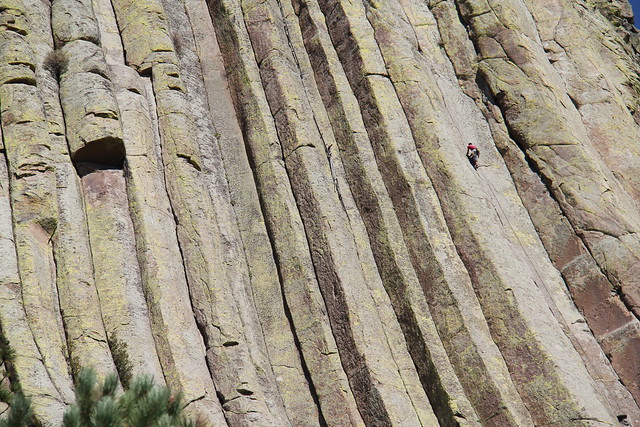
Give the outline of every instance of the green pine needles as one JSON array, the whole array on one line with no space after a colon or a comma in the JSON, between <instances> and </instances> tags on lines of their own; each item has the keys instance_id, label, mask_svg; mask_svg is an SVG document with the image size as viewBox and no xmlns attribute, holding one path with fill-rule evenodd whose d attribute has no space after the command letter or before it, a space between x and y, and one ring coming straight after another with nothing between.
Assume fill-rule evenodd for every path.
<instances>
[{"instance_id":1,"label":"green pine needles","mask_svg":"<svg viewBox=\"0 0 640 427\"><path fill-rule=\"evenodd\" d=\"M208 424L200 420L191 421L183 413L183 403L180 395L173 395L168 388L155 385L151 376L142 376L132 377L132 367L127 355L125 345L112 336L110 344L118 372L107 376L102 383L98 384L95 370L76 367L76 396L75 403L69 406L64 413L62 427L204 427ZM0 416L0 427L37 427L41 425L34 418L30 402L22 393L13 366L15 354L4 335L0 324L0 401L9 405L9 409ZM125 391L119 390L119 377Z\"/></svg>"},{"instance_id":2,"label":"green pine needles","mask_svg":"<svg viewBox=\"0 0 640 427\"><path fill-rule=\"evenodd\" d=\"M36 426L33 417L33 412L31 408L30 401L22 394L13 368L13 364L15 357L15 352L6 338L0 325L0 401L9 405L9 410L4 414L0 420L0 427L15 427Z\"/></svg>"},{"instance_id":3,"label":"green pine needles","mask_svg":"<svg viewBox=\"0 0 640 427\"><path fill-rule=\"evenodd\" d=\"M30 405L30 401L21 393L15 393L10 400L10 408L6 417L0 420L0 427L16 427L35 426L39 425L33 420L33 413Z\"/></svg>"},{"instance_id":4,"label":"green pine needles","mask_svg":"<svg viewBox=\"0 0 640 427\"><path fill-rule=\"evenodd\" d=\"M64 413L62 427L204 427L208 424L200 420L192 421L183 414L183 405L181 397L173 395L168 388L155 385L151 376L140 376L134 377L129 388L123 393L118 393L118 378L116 374L108 375L101 384L97 384L96 373L91 369L81 369L76 380L76 402L68 407ZM13 393L9 400L9 409L0 420L0 427L39 427L39 423L35 421L29 399L25 398L22 393Z\"/></svg>"},{"instance_id":5,"label":"green pine needles","mask_svg":"<svg viewBox=\"0 0 640 427\"><path fill-rule=\"evenodd\" d=\"M148 376L140 376L133 378L129 388L117 397L118 380L115 374L108 376L102 384L96 384L96 373L90 369L81 369L76 381L76 402L65 411L62 427L202 427L205 423L189 421L182 412L183 405L180 396L173 396L168 388L154 385L152 378Z\"/></svg>"},{"instance_id":6,"label":"green pine needles","mask_svg":"<svg viewBox=\"0 0 640 427\"><path fill-rule=\"evenodd\" d=\"M13 364L15 357L15 352L2 332L2 326L0 323L0 402L9 403L12 398L14 392L18 392L19 390L17 381L15 380L15 376L13 370Z\"/></svg>"}]
</instances>

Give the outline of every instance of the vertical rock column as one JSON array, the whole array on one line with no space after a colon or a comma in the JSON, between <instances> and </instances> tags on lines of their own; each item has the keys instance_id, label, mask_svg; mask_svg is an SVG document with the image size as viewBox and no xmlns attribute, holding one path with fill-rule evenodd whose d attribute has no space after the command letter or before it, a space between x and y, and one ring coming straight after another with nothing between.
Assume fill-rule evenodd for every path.
<instances>
[{"instance_id":1,"label":"vertical rock column","mask_svg":"<svg viewBox=\"0 0 640 427\"><path fill-rule=\"evenodd\" d=\"M105 167L121 167L124 154L124 148L118 110L100 43L100 35L90 1L74 0L56 0L52 5L52 25L55 43L65 60L60 66L60 100L63 111L70 156L82 178L82 188L84 196L95 277L95 282L107 323L107 330L95 328L90 334L84 332L81 336L91 335L94 341L106 343L108 339L115 339L113 318L109 315L115 300L110 297L114 290L119 290L118 282L128 275L122 262L128 253L118 245L128 236L131 247L132 233L120 223L129 219L122 216L115 218L109 216L123 209L127 213L127 202L122 170L104 171ZM102 375L114 371L116 367L122 368L124 364L119 362L115 367L112 360L104 360L108 355L95 351L84 359L75 360L73 365L74 371L86 364L94 365ZM111 203L95 203L100 199ZM117 186L112 180L121 181ZM80 311L87 312L86 308Z\"/></svg>"},{"instance_id":2,"label":"vertical rock column","mask_svg":"<svg viewBox=\"0 0 640 427\"><path fill-rule=\"evenodd\" d=\"M237 219L232 203L229 186L223 161L216 137L218 134L213 122L200 69L200 61L190 48L194 44L191 27L185 8L180 0L163 0L163 4L176 50L180 60L180 77L185 89L184 93L188 103L190 116L192 120L192 136L199 150L202 169L200 177L207 187L216 226L216 233L219 237L218 254L224 268L229 290L236 303L238 314L236 327L241 328L244 338L247 343L247 352L253 366L265 369L266 375L257 374L263 383L264 399L274 405L281 405L281 399L275 375L272 374L268 351L253 295L249 270ZM296 350L294 345L290 350Z\"/></svg>"},{"instance_id":3,"label":"vertical rock column","mask_svg":"<svg viewBox=\"0 0 640 427\"><path fill-rule=\"evenodd\" d=\"M136 249L138 237L135 233L129 211L128 184L122 170L117 165L108 165L108 148L98 150L95 158L91 159L92 163L77 162L78 171L83 175L82 179L89 222L92 253L102 312L110 346L119 350L114 355L118 372L127 376L125 354L131 365L131 374L151 374L159 384L165 382L153 338ZM88 58L84 57L86 68L76 68L73 63L67 67L69 72L93 72L97 82L102 82L109 91L101 93L109 101L103 103L113 113L104 115L96 125L102 127L104 134L113 134L113 145L119 137L126 144L122 129L125 125L124 118L117 105L115 96L119 74L112 71L107 64L112 55L114 43L121 47L110 2L108 6L116 33L104 29L100 18L103 18L105 5L87 1L66 11L65 25L69 25L72 16L77 28L84 29L74 37L84 40L91 40L99 48L84 44L80 52L88 53ZM73 38L72 35L61 33L67 38ZM123 385L128 386L124 376Z\"/></svg>"},{"instance_id":4,"label":"vertical rock column","mask_svg":"<svg viewBox=\"0 0 640 427\"><path fill-rule=\"evenodd\" d=\"M0 139L0 251L1 255L0 260L0 322L4 336L15 351L15 359L13 363L13 368L17 374L19 383L24 393L31 396L33 409L37 417L45 423L60 423L65 401L50 377L28 321L26 311L23 303L22 290L12 223L9 189L9 177L3 144Z\"/></svg>"},{"instance_id":5,"label":"vertical rock column","mask_svg":"<svg viewBox=\"0 0 640 427\"><path fill-rule=\"evenodd\" d=\"M290 44L290 48L300 72L300 78L316 124L322 137L326 157L336 193L348 218L347 229L353 237L358 258L368 290L373 300L375 311L367 315L368 318L379 316L384 336L376 345L383 347L387 344L392 352L387 362L387 369L398 371L420 423L424 425L434 425L438 422L418 375L399 322L381 276L382 266L389 265L386 260L377 265L375 257L376 236L370 240L363 215L380 215L369 197L363 204L360 195L368 190L368 186L384 185L381 180L369 179L379 171L369 161L373 159L365 154L362 158L350 157L344 163L342 158L349 143L364 143L357 124L351 130L349 120L355 117L345 114L336 118L335 114L344 104L328 101L323 103L323 99L334 98L339 93L344 102L354 101L354 97L346 98L351 94L342 69L337 67L326 69L323 60L332 55L332 59L337 60L331 47L326 44L329 39L327 33L309 31L300 18L301 12L298 5L287 2L279 2L286 31ZM333 87L322 80L329 75L336 76L336 80L345 86ZM318 47L317 42L327 51L312 51L309 56L305 48L310 44ZM346 167L358 169L359 179L353 180L353 169L346 173ZM316 19L321 10L315 5ZM335 108L331 111L325 109L325 105ZM334 115L332 124L329 113ZM404 422L398 418L395 423ZM350 110L354 115L358 110ZM409 416L405 421L412 420ZM378 369L373 365L372 370Z\"/></svg>"},{"instance_id":6,"label":"vertical rock column","mask_svg":"<svg viewBox=\"0 0 640 427\"><path fill-rule=\"evenodd\" d=\"M225 176L228 182L231 201L235 214L251 279L251 287L271 363L289 420L295 426L318 425L318 409L310 390L287 315L274 256L261 209L256 187L244 144L244 140L233 105L223 60L218 44L214 28L205 1L184 3L193 31L195 46L201 68L210 113L217 133L217 140L225 168Z\"/></svg>"},{"instance_id":7,"label":"vertical rock column","mask_svg":"<svg viewBox=\"0 0 640 427\"><path fill-rule=\"evenodd\" d=\"M419 423L394 362L379 319L375 314L375 305L366 286L360 258L352 256L358 253L349 224L334 184L322 132L318 127L322 117L315 118L312 105L312 94L307 93L300 76L304 71L296 60L295 50L303 54L302 41L283 19L285 14L294 15L290 6L275 1L266 3L242 2L241 6L256 59L260 65L260 75L269 107L275 120L287 173L305 228L320 288L323 294L342 363L355 396L359 411L365 421L371 423ZM327 125L326 136L329 142L333 137ZM319 108L323 109L322 103L315 103ZM311 78L305 83L313 84Z\"/></svg>"},{"instance_id":8,"label":"vertical rock column","mask_svg":"<svg viewBox=\"0 0 640 427\"><path fill-rule=\"evenodd\" d=\"M456 379L430 313L427 301L413 268L408 250L404 243L401 226L396 215L374 156L357 100L354 95L332 44L318 4L314 2L301 2L294 4L298 11L303 38L321 95L329 115L350 188L367 230L378 270L387 291L381 292L372 291L372 295L388 294L395 315L398 319L405 335L406 342L417 366L416 376L421 377L435 411L441 422L446 425L455 419L462 423L475 423L475 417Z\"/></svg>"},{"instance_id":9,"label":"vertical rock column","mask_svg":"<svg viewBox=\"0 0 640 427\"><path fill-rule=\"evenodd\" d=\"M159 366L155 361L144 369L163 370L166 382L172 389L181 391L187 403L187 411L194 414L198 413L216 425L224 425L225 421L215 395L215 391L205 360L205 348L193 316L183 264L183 260L176 234L176 224L164 183L164 176L160 160L160 137L158 133L155 101L150 79L139 75L135 70L124 65L124 53L114 11L110 2L94 1L102 37L102 43L117 89L117 100L119 105L126 149L126 177L130 211L136 236L136 250L141 270L143 287L149 309L148 319L140 308L138 293L126 303L134 310L128 311L137 326L123 325L121 329L134 346L138 336L150 345L155 341ZM145 364L144 353L134 355L141 365ZM149 326L154 338L148 336Z\"/></svg>"},{"instance_id":10,"label":"vertical rock column","mask_svg":"<svg viewBox=\"0 0 640 427\"><path fill-rule=\"evenodd\" d=\"M332 85L339 85L341 70L326 42L322 43L322 31L327 31L316 16L318 6L306 1L300 15L308 48L317 64L314 68L335 128L343 137L338 139L342 144L352 186L368 226L379 265L396 310L403 322L412 353L441 420L446 419L448 406L468 420L473 419L465 394L443 353L436 344L441 337L470 398L477 405L479 414L493 416L494 421L526 420L527 416L508 377L508 373L481 317L482 313L474 297L469 279L464 277L464 267L458 259L433 190L416 154L408 128L389 81L385 79L384 66L370 28L359 5L322 4L333 12L326 16L338 53L344 61L345 69L360 103L383 178L396 205L397 219L387 201L384 187L375 189L375 166L362 170L367 155L373 161L361 117L357 116L358 107L350 96L347 81L332 90ZM440 385L428 377L433 370L426 366L425 351L420 351L420 336L416 330L421 330L423 339L430 351ZM412 320L411 310L423 313L431 309L437 321L438 332L429 335L429 320L421 315ZM422 284L428 296L430 308L415 275L409 254L403 243L400 219ZM501 394L509 406L499 403Z\"/></svg>"},{"instance_id":11,"label":"vertical rock column","mask_svg":"<svg viewBox=\"0 0 640 427\"><path fill-rule=\"evenodd\" d=\"M229 75L235 105L239 112L241 127L246 142L250 147L249 154L279 271L286 303L290 311L303 360L309 371L312 386L317 394L321 412L325 418L340 424L362 424L345 374L342 367L318 285L302 223L289 182L274 122L265 96L250 40L243 20L235 18L243 15L237 3L212 1L208 3Z\"/></svg>"},{"instance_id":12,"label":"vertical rock column","mask_svg":"<svg viewBox=\"0 0 640 427\"><path fill-rule=\"evenodd\" d=\"M192 413L200 413L216 425L226 425L205 360L206 350L193 315L184 269L182 265L183 260L176 234L176 223L164 185L164 177L160 160L156 155L157 131L149 106L155 107L150 83L131 68L121 65L112 67L119 75L117 96L122 116L125 141L127 148L127 187L130 203L130 210L136 235L137 253L141 269L144 291L149 309L151 327L160 363L164 372L167 385L176 390L180 390L188 404L187 410Z\"/></svg>"},{"instance_id":13,"label":"vertical rock column","mask_svg":"<svg viewBox=\"0 0 640 427\"><path fill-rule=\"evenodd\" d=\"M181 259L175 240L174 223L162 185L163 177L157 163L153 143L153 125L149 116L147 99L144 95L146 88L137 80L138 74L126 66L111 66L116 82L116 93L123 130L123 135L127 153L126 188L120 188L128 197L128 206L123 204L123 209L109 211L95 206L97 215L117 215L118 223L125 228L123 235L136 235L135 243L123 239L109 241L120 246L119 254L125 253L130 262L115 270L128 272L126 281L112 284L106 295L114 304L104 310L105 322L114 328L113 332L128 348L127 352L136 372L150 373L160 382L165 381L158 353L166 354L170 353L160 340L154 341L151 323L164 316L156 314L162 311L163 304L158 301L156 281L165 282L175 285L185 278L179 264ZM160 261L148 263L159 252L171 252ZM145 223L154 224L151 228L140 226ZM153 204L159 204L162 208L150 209ZM101 254L108 259L110 254ZM130 211L131 223L127 219ZM154 265L150 272L149 265ZM176 295L178 301L182 296Z\"/></svg>"},{"instance_id":14,"label":"vertical rock column","mask_svg":"<svg viewBox=\"0 0 640 427\"><path fill-rule=\"evenodd\" d=\"M511 2L508 9L491 9L487 2L477 3L458 1L460 13L472 29L471 37L481 57L480 69L505 118L506 123L517 144L526 155L532 166L541 176L568 219L600 267L622 295L625 302L637 315L640 311L640 288L638 268L640 268L640 216L632 199L604 166L599 156L587 142L586 130L576 109L562 88L563 84L550 63L536 34L531 17L522 3L518 1ZM546 123L545 128L537 127L535 123Z\"/></svg>"},{"instance_id":15,"label":"vertical rock column","mask_svg":"<svg viewBox=\"0 0 640 427\"><path fill-rule=\"evenodd\" d=\"M624 383L633 391L635 381L629 375L637 365L638 351L638 321L624 304L619 295L612 291L613 285L602 272L585 246L565 217L539 176L532 171L523 154L509 135L501 114L486 86L475 81L476 72L472 67L476 53L452 1L431 1L430 7L437 20L439 30L446 52L454 67L462 88L470 96L475 99L490 127L496 145L509 169L518 193L532 220L550 258L563 277L571 292L573 300L588 322L590 329L580 322L566 325L569 335L583 358L601 393L616 410L617 416L626 416L632 423L640 421L640 414L631 394L620 382L616 373L625 379ZM593 338L591 330L609 356L616 371L611 368L603 352Z\"/></svg>"},{"instance_id":16,"label":"vertical rock column","mask_svg":"<svg viewBox=\"0 0 640 427\"><path fill-rule=\"evenodd\" d=\"M165 378L167 386L182 393L187 403L187 412L199 414L214 425L226 425L205 360L205 349L193 316L181 254L175 231L176 225L164 184L164 177L158 158L159 144L154 98L149 79L140 77L136 71L122 64L124 57L115 15L110 2L96 1L100 32L104 35L102 42L116 87L126 150L126 187L135 238L135 255L129 242L120 242L133 259L137 255L148 314L138 285L130 290L125 300L111 312L114 319L127 315L131 323L119 325L120 340L129 343L131 359L144 369ZM137 352L138 340L150 346L155 346L156 359L149 364L143 351ZM126 27L122 22L123 36L127 40ZM142 38L139 42L144 43L148 39ZM137 31L134 25L129 30Z\"/></svg>"},{"instance_id":17,"label":"vertical rock column","mask_svg":"<svg viewBox=\"0 0 640 427\"><path fill-rule=\"evenodd\" d=\"M504 357L524 401L536 422L569 422L578 418L593 418L606 422L613 419L605 405L598 400L599 394L576 352L552 312L561 310L563 301L555 295L547 301L546 295L552 288L564 292L562 281L549 261L524 208L519 202L509 174L495 149L484 155L493 167L481 171L482 180L474 179L475 171L465 163L460 149L456 145L458 141L484 141L490 138L479 111L461 92L451 69L438 65L442 61L432 57L439 52L435 36L429 40L422 27L415 31L423 36L416 39L403 10L376 7L374 2L367 11L384 58L386 66L412 130L421 159L434 184L456 247L471 274L476 291L494 338ZM402 7L413 16L424 14L423 23L430 13L407 0ZM574 311L567 323L580 316ZM461 118L474 118L466 126ZM552 392L554 404L546 402ZM522 369L523 360L527 360L527 371ZM549 305L550 311L538 310Z\"/></svg>"},{"instance_id":18,"label":"vertical rock column","mask_svg":"<svg viewBox=\"0 0 640 427\"><path fill-rule=\"evenodd\" d=\"M203 182L199 177L200 161L197 150L189 134L192 124L187 114L188 110L186 99L181 95L176 65L170 64L158 64L153 67L154 91L158 105L158 115L163 143L163 158L167 179L167 186L178 221L178 235L185 260L188 279L197 322L204 333L209 368L228 421L233 426L262 419L268 424L285 422L284 413L278 414L278 402L270 409L266 405L265 396L249 353L250 342L245 336L234 296L232 295L222 258L222 248L210 195L200 189ZM264 367L266 375L270 371L270 367Z\"/></svg>"},{"instance_id":19,"label":"vertical rock column","mask_svg":"<svg viewBox=\"0 0 640 427\"><path fill-rule=\"evenodd\" d=\"M51 50L53 43L50 7L39 5L35 7L30 2L27 11L32 30L27 36L38 63L43 65L36 70L36 77L45 109L57 182L58 226L53 239L54 255L57 271L57 284L62 318L65 330L72 370L82 366L93 367L101 376L115 371L104 331L97 293L94 282L90 248L80 182L68 154L68 149L64 134L64 123L59 97L59 88L55 69L57 64L51 62Z\"/></svg>"},{"instance_id":20,"label":"vertical rock column","mask_svg":"<svg viewBox=\"0 0 640 427\"><path fill-rule=\"evenodd\" d=\"M0 4L0 122L4 147L8 164L10 196L20 281L2 289L10 290L11 300L21 293L24 315L15 307L16 319L2 325L5 329L14 322L26 335L13 342L19 355L16 365L18 376L25 378L25 392L36 394L36 409L43 418L55 421L61 418L61 405L72 400L71 381L66 360L67 348L60 314L51 239L56 230L58 213L56 195L56 182L46 121L41 98L35 80L35 62L25 38L29 31L22 2L8 0ZM31 369L40 370L39 375L30 378ZM26 318L29 334L20 320ZM34 340L35 349L29 340L31 333ZM23 357L36 357L28 363ZM41 370L40 361L47 370Z\"/></svg>"},{"instance_id":21,"label":"vertical rock column","mask_svg":"<svg viewBox=\"0 0 640 427\"><path fill-rule=\"evenodd\" d=\"M242 325L247 316L239 314L241 293L229 285L234 273L224 262L225 249L222 244L218 221L222 220L213 206L213 200L208 191L203 191L202 161L194 135L194 126L185 87L180 74L163 7L159 2L150 1L145 7L128 5L124 2L113 3L123 37L128 62L142 72L151 70L162 145L162 157L165 169L167 187L173 210L178 221L178 237L185 264L190 293L197 322L205 340L209 368L228 423L235 425L260 421L269 424L287 424L287 419L264 348L262 337L250 336ZM138 32L145 28L152 32L141 44ZM243 310L256 310L245 304Z\"/></svg>"}]
</instances>

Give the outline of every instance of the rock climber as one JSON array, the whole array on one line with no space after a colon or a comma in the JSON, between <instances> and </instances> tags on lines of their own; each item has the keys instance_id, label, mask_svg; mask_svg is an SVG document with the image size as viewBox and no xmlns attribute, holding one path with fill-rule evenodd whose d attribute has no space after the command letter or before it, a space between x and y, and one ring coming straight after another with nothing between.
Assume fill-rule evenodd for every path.
<instances>
[{"instance_id":1,"label":"rock climber","mask_svg":"<svg viewBox=\"0 0 640 427\"><path fill-rule=\"evenodd\" d=\"M470 142L467 146L467 150L466 155L474 169L478 170L478 161L480 153L480 152L477 146L476 146L471 143Z\"/></svg>"}]
</instances>

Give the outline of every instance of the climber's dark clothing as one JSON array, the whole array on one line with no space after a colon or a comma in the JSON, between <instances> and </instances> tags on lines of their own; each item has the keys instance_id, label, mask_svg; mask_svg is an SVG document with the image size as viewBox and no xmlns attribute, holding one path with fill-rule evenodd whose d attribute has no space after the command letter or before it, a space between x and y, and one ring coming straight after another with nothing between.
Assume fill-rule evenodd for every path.
<instances>
[{"instance_id":1,"label":"climber's dark clothing","mask_svg":"<svg viewBox=\"0 0 640 427\"><path fill-rule=\"evenodd\" d=\"M467 151L466 155L468 158L472 166L476 169L478 168L479 151L478 147L470 143L467 146Z\"/></svg>"}]
</instances>

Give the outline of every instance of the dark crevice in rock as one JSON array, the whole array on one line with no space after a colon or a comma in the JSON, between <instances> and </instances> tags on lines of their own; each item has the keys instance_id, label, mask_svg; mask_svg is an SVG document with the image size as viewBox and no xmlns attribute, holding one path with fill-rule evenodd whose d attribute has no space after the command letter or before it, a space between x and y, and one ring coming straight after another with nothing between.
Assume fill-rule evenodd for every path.
<instances>
[{"instance_id":1,"label":"dark crevice in rock","mask_svg":"<svg viewBox=\"0 0 640 427\"><path fill-rule=\"evenodd\" d=\"M245 388L237 388L236 391L240 394L244 396L250 396L254 394L254 392Z\"/></svg>"},{"instance_id":2,"label":"dark crevice in rock","mask_svg":"<svg viewBox=\"0 0 640 427\"><path fill-rule=\"evenodd\" d=\"M328 425L321 410L319 398L308 367L305 358L292 315L287 299L281 272L282 265L275 246L275 238L268 221L265 221L265 227L276 266L280 287L284 309L284 313L292 333L297 352L299 356L302 370L309 387L309 390L315 405L318 410L318 421L321 427L327 427ZM248 158L251 170L253 174L255 182L260 183L257 174L257 169L248 140L245 121L241 121L241 129L243 136L243 140L245 143L245 149L249 154ZM267 210L264 204L263 195L258 190L258 199L262 215L266 218Z\"/></svg>"},{"instance_id":3,"label":"dark crevice in rock","mask_svg":"<svg viewBox=\"0 0 640 427\"><path fill-rule=\"evenodd\" d=\"M354 395L358 412L367 424L390 423L388 411L378 389L374 385L370 370L362 353L358 350L348 313L348 304L344 289L349 284L343 283L339 273L333 267L336 263L333 259L334 255L326 247L328 243L314 236L318 235L318 225L310 212L322 208L313 204L312 197L305 194L306 189L302 189L301 184L309 178L295 179L296 175L291 164L286 163L288 155L285 159L285 168L302 220L307 246L310 250L314 271L327 311L332 333L336 343L342 367L347 376L350 388ZM288 48L293 60L290 67L296 75L293 84L300 83L303 100L309 108L308 113L313 122L313 128L326 151L327 146L313 109L313 105L306 87L303 70L294 45L281 0L275 0L278 6ZM273 117L277 115L272 106L272 100L267 97ZM327 158L334 185L336 181L331 164ZM285 126L277 128L278 133L288 131ZM268 82L261 72L264 87ZM271 67L270 63L263 66L267 71ZM336 187L336 194L340 202L340 193ZM278 112L287 106L280 106ZM314 186L312 183L305 182L306 185Z\"/></svg>"},{"instance_id":4,"label":"dark crevice in rock","mask_svg":"<svg viewBox=\"0 0 640 427\"><path fill-rule=\"evenodd\" d=\"M125 157L125 147L122 139L113 137L106 137L101 139L89 142L76 152L72 157L77 169L79 163L89 163L105 165L113 168L122 169Z\"/></svg>"},{"instance_id":5,"label":"dark crevice in rock","mask_svg":"<svg viewBox=\"0 0 640 427\"><path fill-rule=\"evenodd\" d=\"M58 284L58 266L56 256L56 250L57 242L52 241L52 235L47 243L51 252L51 259L53 263L53 272L54 277L53 284L55 291L55 295L58 308L58 312L59 320L61 320L61 329L64 336L64 341L60 350L66 361L67 369L68 369L67 376L69 373L74 381L80 369L78 360L71 352L70 340L68 335L67 326L65 319L64 312L61 308L60 293L57 288ZM57 378L54 378L50 369L46 369L47 372L53 386L61 397L63 395L57 383ZM41 349L38 347L39 352L43 357L44 362L46 359L46 355L42 353Z\"/></svg>"},{"instance_id":6,"label":"dark crevice in rock","mask_svg":"<svg viewBox=\"0 0 640 427\"><path fill-rule=\"evenodd\" d=\"M223 407L227 401L222 393L218 390L216 390L216 395L218 399L218 400ZM225 412L227 411L222 411Z\"/></svg>"}]
</instances>

